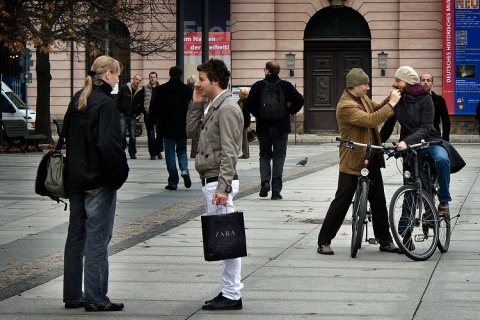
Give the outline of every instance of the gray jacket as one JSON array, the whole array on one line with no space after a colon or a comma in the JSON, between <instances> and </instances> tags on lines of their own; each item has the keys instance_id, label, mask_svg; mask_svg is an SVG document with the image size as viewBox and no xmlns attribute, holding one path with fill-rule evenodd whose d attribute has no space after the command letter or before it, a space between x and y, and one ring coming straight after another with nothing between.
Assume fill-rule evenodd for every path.
<instances>
[{"instance_id":1,"label":"gray jacket","mask_svg":"<svg viewBox=\"0 0 480 320\"><path fill-rule=\"evenodd\" d=\"M187 134L188 138L199 140L198 145L197 154L195 158L195 167L199 174L201 179L218 176L218 181L217 192L221 193L225 193L226 188L231 185L233 178L236 173L236 166L239 155L241 151L243 132L243 117L241 109L235 101L233 101L231 92L225 91L216 99L206 115L204 117L204 103L193 103L187 113Z\"/></svg>"}]
</instances>

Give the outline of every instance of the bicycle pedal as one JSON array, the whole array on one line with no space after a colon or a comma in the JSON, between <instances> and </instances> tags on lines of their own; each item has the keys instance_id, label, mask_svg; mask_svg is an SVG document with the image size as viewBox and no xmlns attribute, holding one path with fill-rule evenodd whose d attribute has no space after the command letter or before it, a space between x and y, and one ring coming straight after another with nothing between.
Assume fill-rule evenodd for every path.
<instances>
[{"instance_id":1,"label":"bicycle pedal","mask_svg":"<svg viewBox=\"0 0 480 320\"><path fill-rule=\"evenodd\" d=\"M369 238L368 241L368 243L374 245L378 244L378 241L374 238Z\"/></svg>"}]
</instances>

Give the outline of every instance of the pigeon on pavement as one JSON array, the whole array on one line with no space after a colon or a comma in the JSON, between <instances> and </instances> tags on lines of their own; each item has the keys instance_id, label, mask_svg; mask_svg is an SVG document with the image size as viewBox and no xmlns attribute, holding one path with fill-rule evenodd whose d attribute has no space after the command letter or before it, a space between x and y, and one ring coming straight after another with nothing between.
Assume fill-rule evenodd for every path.
<instances>
[{"instance_id":1,"label":"pigeon on pavement","mask_svg":"<svg viewBox=\"0 0 480 320\"><path fill-rule=\"evenodd\" d=\"M308 157L305 157L305 159L301 160L296 164L299 165L305 166L306 163L307 165Z\"/></svg>"}]
</instances>

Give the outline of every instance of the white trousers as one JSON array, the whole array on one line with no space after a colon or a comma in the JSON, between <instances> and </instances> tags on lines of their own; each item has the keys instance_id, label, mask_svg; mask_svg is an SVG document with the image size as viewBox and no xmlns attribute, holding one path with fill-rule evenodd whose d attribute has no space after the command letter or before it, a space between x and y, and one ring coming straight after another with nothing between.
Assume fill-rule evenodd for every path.
<instances>
[{"instance_id":1,"label":"white trousers","mask_svg":"<svg viewBox=\"0 0 480 320\"><path fill-rule=\"evenodd\" d=\"M243 283L241 283L241 258L237 258L233 259L222 260L222 295L228 299L237 300L241 298L241 289L243 289ZM202 189L204 197L206 213L210 215L213 214L222 214L234 212L235 208L233 204L233 199L239 190L239 180L232 180L232 191L228 196L227 206L218 206L212 203L212 198L215 193L218 182L212 182L205 185Z\"/></svg>"}]
</instances>

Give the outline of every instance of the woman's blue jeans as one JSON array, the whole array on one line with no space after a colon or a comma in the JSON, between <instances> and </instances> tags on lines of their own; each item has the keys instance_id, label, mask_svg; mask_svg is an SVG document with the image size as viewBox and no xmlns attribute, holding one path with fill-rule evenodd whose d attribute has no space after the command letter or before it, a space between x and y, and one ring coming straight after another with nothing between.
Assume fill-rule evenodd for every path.
<instances>
[{"instance_id":1,"label":"woman's blue jeans","mask_svg":"<svg viewBox=\"0 0 480 320\"><path fill-rule=\"evenodd\" d=\"M73 303L84 301L88 304L101 305L108 303L110 298L107 298L109 270L107 247L112 237L116 204L117 192L113 187L102 187L97 189L86 191L78 191L70 190L70 213L69 224L64 256L64 291L63 298L64 302ZM84 277L85 295L82 294L82 272Z\"/></svg>"},{"instance_id":2,"label":"woman's blue jeans","mask_svg":"<svg viewBox=\"0 0 480 320\"><path fill-rule=\"evenodd\" d=\"M450 170L451 172L449 156L447 150L443 147L439 145L435 145L425 149L425 152L435 160L435 164L437 172L437 178L439 185L438 198L441 203L447 203L452 200L449 190L450 178Z\"/></svg>"}]
</instances>

